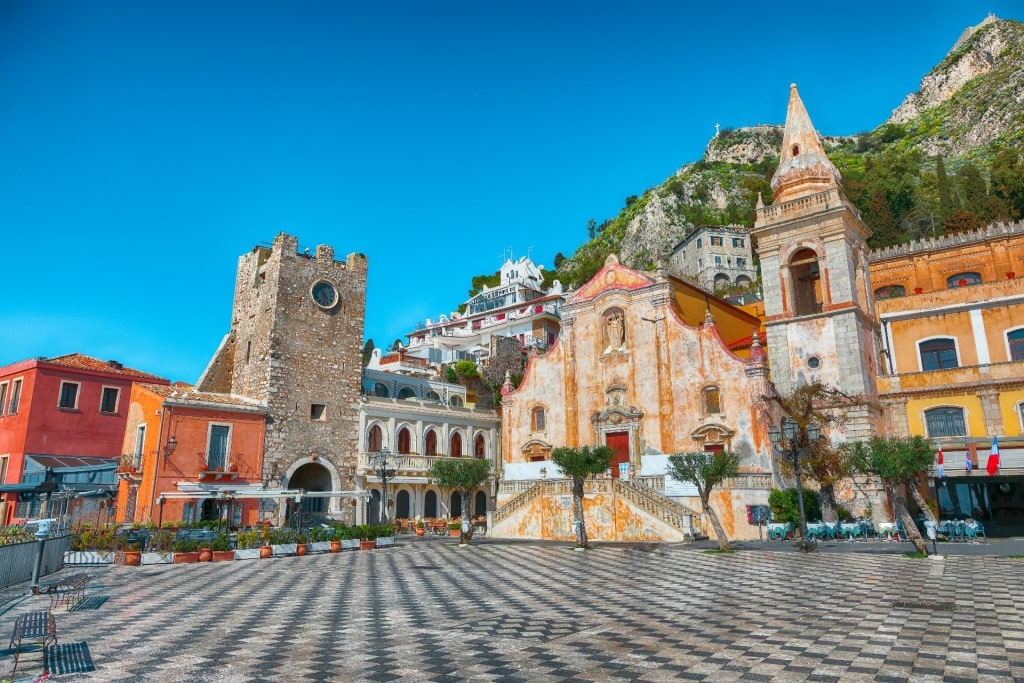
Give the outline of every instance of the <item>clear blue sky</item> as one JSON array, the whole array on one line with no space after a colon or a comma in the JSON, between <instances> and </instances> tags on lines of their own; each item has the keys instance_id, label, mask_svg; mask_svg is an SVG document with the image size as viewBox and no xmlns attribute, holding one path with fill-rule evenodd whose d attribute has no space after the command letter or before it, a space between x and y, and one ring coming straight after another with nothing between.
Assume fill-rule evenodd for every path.
<instances>
[{"instance_id":1,"label":"clear blue sky","mask_svg":"<svg viewBox=\"0 0 1024 683\"><path fill-rule=\"evenodd\" d=\"M682 165L699 159L717 124L734 127L784 121L789 83L796 82L815 124L822 134L849 134L877 127L945 54L963 30L992 12L1003 18L1024 19L1019 1L971 1L730 3L562 1L261 2L188 0L143 2L2 0L0 4L0 223L3 293L0 297L0 362L79 352L193 383L229 328L236 257L282 231L297 234L301 245L332 244L339 257L356 250L369 256L366 334L382 347L412 329L417 321L449 312L465 299L472 275L497 271L506 247L552 268L555 253L570 255L586 237L586 221L616 216L626 197L660 183Z\"/></svg>"}]
</instances>

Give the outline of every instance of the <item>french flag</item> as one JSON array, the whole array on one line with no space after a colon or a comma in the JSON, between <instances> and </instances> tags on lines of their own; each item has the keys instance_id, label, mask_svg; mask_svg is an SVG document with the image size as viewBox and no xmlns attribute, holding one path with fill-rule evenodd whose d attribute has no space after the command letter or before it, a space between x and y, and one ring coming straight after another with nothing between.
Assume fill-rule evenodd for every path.
<instances>
[{"instance_id":1,"label":"french flag","mask_svg":"<svg viewBox=\"0 0 1024 683\"><path fill-rule=\"evenodd\" d=\"M1000 465L1000 459L998 441L998 437L994 437L990 451L986 467L987 471L990 476L994 475L998 472Z\"/></svg>"}]
</instances>

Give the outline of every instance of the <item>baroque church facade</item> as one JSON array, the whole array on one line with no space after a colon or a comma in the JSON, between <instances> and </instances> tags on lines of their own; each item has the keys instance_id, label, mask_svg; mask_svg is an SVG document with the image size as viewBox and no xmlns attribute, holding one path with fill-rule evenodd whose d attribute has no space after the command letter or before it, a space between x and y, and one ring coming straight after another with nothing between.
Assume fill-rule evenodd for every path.
<instances>
[{"instance_id":1,"label":"baroque church facade","mask_svg":"<svg viewBox=\"0 0 1024 683\"><path fill-rule=\"evenodd\" d=\"M783 394L802 384L818 380L863 399L845 415L845 429L829 434L833 441L868 438L881 432L882 417L876 389L880 330L874 312L866 240L870 233L855 207L841 194L840 174L828 158L794 85L791 89L779 166L772 180L772 204L759 203L754 231L764 282L764 320L708 296L664 273L642 273L623 268L614 258L563 306L563 334L549 355L533 359L519 389L508 391L503 408L504 471L494 535L572 539L571 516L565 489L546 481L554 466L546 458L555 446L608 445L617 453L608 479L590 484L588 535L605 540L681 539L712 530L703 528L696 490L667 476L666 465L669 454L729 449L740 455L740 475L715 492L712 501L730 538L757 538L760 532L751 522L748 506L766 505L769 489L786 487L767 432L781 417L766 398L773 388Z\"/></svg>"}]
</instances>

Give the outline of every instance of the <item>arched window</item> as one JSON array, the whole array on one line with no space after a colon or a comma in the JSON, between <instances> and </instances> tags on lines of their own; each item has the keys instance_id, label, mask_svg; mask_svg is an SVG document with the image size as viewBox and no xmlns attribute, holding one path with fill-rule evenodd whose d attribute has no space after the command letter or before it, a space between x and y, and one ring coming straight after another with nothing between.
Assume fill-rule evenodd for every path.
<instances>
[{"instance_id":1,"label":"arched window","mask_svg":"<svg viewBox=\"0 0 1024 683\"><path fill-rule=\"evenodd\" d=\"M453 518L462 516L462 496L457 490L450 495L449 517Z\"/></svg>"},{"instance_id":2,"label":"arched window","mask_svg":"<svg viewBox=\"0 0 1024 683\"><path fill-rule=\"evenodd\" d=\"M427 392L424 398L425 401L440 402L440 397L438 393L432 390Z\"/></svg>"},{"instance_id":3,"label":"arched window","mask_svg":"<svg viewBox=\"0 0 1024 683\"><path fill-rule=\"evenodd\" d=\"M450 397L449 404L452 407L463 407L463 401L461 397L457 395Z\"/></svg>"},{"instance_id":4,"label":"arched window","mask_svg":"<svg viewBox=\"0 0 1024 683\"><path fill-rule=\"evenodd\" d=\"M478 434L474 441L474 456L477 458L484 458L486 454L485 441L483 434Z\"/></svg>"},{"instance_id":5,"label":"arched window","mask_svg":"<svg viewBox=\"0 0 1024 683\"><path fill-rule=\"evenodd\" d=\"M397 398L401 400L411 399L415 398L415 394L414 390L408 387L403 387L399 390Z\"/></svg>"},{"instance_id":6,"label":"arched window","mask_svg":"<svg viewBox=\"0 0 1024 683\"><path fill-rule=\"evenodd\" d=\"M963 272L951 276L947 278L947 288L952 288L970 285L980 284L982 280L980 274L976 272Z\"/></svg>"},{"instance_id":7,"label":"arched window","mask_svg":"<svg viewBox=\"0 0 1024 683\"><path fill-rule=\"evenodd\" d=\"M1024 360L1024 327L1007 333L1007 339L1009 347L1010 360L1017 361Z\"/></svg>"},{"instance_id":8,"label":"arched window","mask_svg":"<svg viewBox=\"0 0 1024 683\"><path fill-rule=\"evenodd\" d=\"M487 501L486 494L482 491L478 491L474 498L473 512L474 516L481 516L486 515L487 509Z\"/></svg>"},{"instance_id":9,"label":"arched window","mask_svg":"<svg viewBox=\"0 0 1024 683\"><path fill-rule=\"evenodd\" d=\"M437 493L432 490L428 490L424 497L424 507L423 516L429 518L436 518L438 515L438 504Z\"/></svg>"},{"instance_id":10,"label":"arched window","mask_svg":"<svg viewBox=\"0 0 1024 683\"><path fill-rule=\"evenodd\" d=\"M956 352L955 340L951 338L939 338L919 342L919 348L922 371L955 368L959 367Z\"/></svg>"},{"instance_id":11,"label":"arched window","mask_svg":"<svg viewBox=\"0 0 1024 683\"><path fill-rule=\"evenodd\" d=\"M876 289L874 293L876 299L883 299L903 297L906 295L905 287L901 285L889 285L887 286Z\"/></svg>"},{"instance_id":12,"label":"arched window","mask_svg":"<svg viewBox=\"0 0 1024 683\"><path fill-rule=\"evenodd\" d=\"M425 438L425 454L429 456L437 456L437 434L435 430L431 429L427 431Z\"/></svg>"},{"instance_id":13,"label":"arched window","mask_svg":"<svg viewBox=\"0 0 1024 683\"><path fill-rule=\"evenodd\" d=\"M389 392L387 386L381 382L377 382L374 387L373 395L379 397L389 397Z\"/></svg>"},{"instance_id":14,"label":"arched window","mask_svg":"<svg viewBox=\"0 0 1024 683\"><path fill-rule=\"evenodd\" d=\"M367 436L367 441L366 452L371 453L379 452L383 446L383 437L381 428L377 425L373 425L370 429Z\"/></svg>"},{"instance_id":15,"label":"arched window","mask_svg":"<svg viewBox=\"0 0 1024 683\"><path fill-rule=\"evenodd\" d=\"M545 428L545 412L543 407L538 406L533 408L531 415L531 425L532 431L543 431Z\"/></svg>"},{"instance_id":16,"label":"arched window","mask_svg":"<svg viewBox=\"0 0 1024 683\"><path fill-rule=\"evenodd\" d=\"M954 407L939 407L924 411L926 428L928 438L960 436L966 436L966 426L963 409Z\"/></svg>"},{"instance_id":17,"label":"arched window","mask_svg":"<svg viewBox=\"0 0 1024 683\"><path fill-rule=\"evenodd\" d=\"M399 430L397 437L398 454L407 454L411 452L411 435L409 429L404 427Z\"/></svg>"},{"instance_id":18,"label":"arched window","mask_svg":"<svg viewBox=\"0 0 1024 683\"><path fill-rule=\"evenodd\" d=\"M451 436L450 453L450 457L460 457L463 455L462 438L460 433L456 432Z\"/></svg>"},{"instance_id":19,"label":"arched window","mask_svg":"<svg viewBox=\"0 0 1024 683\"><path fill-rule=\"evenodd\" d=\"M721 412L720 407L720 393L718 387L710 386L712 387L707 387L703 390L704 406L704 410L705 414L718 414Z\"/></svg>"},{"instance_id":20,"label":"arched window","mask_svg":"<svg viewBox=\"0 0 1024 683\"><path fill-rule=\"evenodd\" d=\"M823 299L821 289L819 265L817 255L813 250L805 248L794 253L790 261L790 274L792 282L794 309L795 315L807 315L821 312Z\"/></svg>"}]
</instances>

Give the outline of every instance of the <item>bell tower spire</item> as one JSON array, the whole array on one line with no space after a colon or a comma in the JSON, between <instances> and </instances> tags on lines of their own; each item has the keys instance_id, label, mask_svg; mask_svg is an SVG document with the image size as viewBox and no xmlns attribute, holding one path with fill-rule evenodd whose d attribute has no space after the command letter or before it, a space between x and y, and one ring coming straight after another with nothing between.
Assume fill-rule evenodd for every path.
<instances>
[{"instance_id":1,"label":"bell tower spire","mask_svg":"<svg viewBox=\"0 0 1024 683\"><path fill-rule=\"evenodd\" d=\"M832 188L838 188L841 183L841 176L838 170L827 157L822 142L811 121L794 83L790 87L790 92L785 129L779 165L771 181L773 201L777 203L811 195Z\"/></svg>"}]
</instances>

